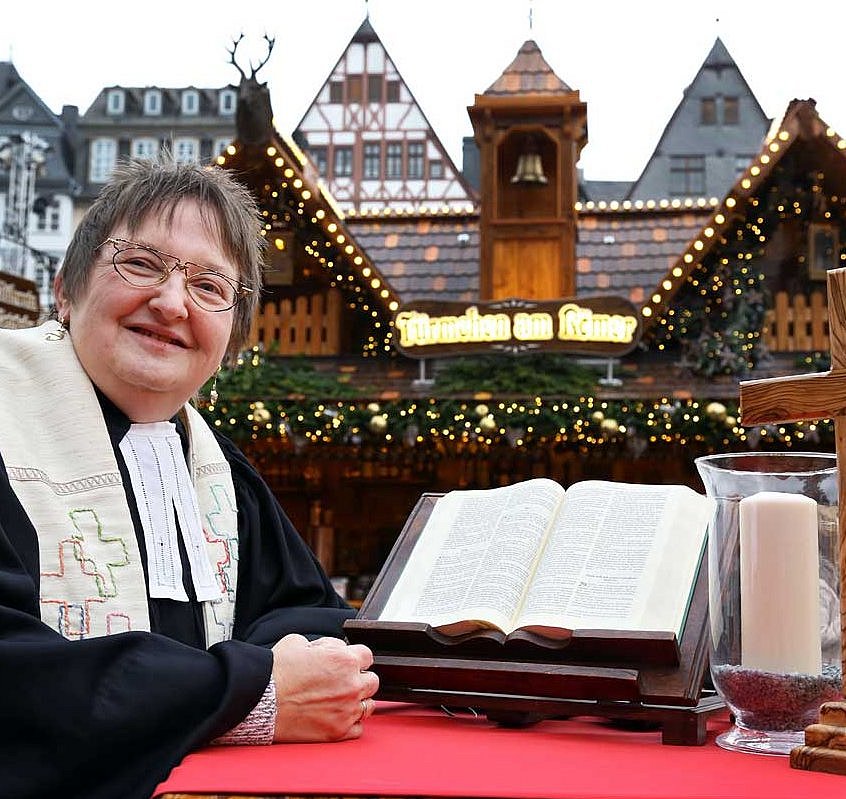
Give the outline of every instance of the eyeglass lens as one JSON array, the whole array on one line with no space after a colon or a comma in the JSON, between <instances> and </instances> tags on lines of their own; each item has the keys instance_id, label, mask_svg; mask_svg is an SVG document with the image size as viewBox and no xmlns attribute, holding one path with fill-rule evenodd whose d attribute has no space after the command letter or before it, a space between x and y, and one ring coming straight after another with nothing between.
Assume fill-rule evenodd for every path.
<instances>
[{"instance_id":1,"label":"eyeglass lens","mask_svg":"<svg viewBox=\"0 0 846 799\"><path fill-rule=\"evenodd\" d=\"M191 267L186 264L181 264L173 257L170 265L158 252L142 247L125 247L116 250L112 258L115 269L130 284L139 287L149 287L165 282L172 271L178 267L184 272L188 292L196 304L205 310L216 311L227 310L235 305L239 298L238 287L223 275L209 270L189 271Z\"/></svg>"}]
</instances>

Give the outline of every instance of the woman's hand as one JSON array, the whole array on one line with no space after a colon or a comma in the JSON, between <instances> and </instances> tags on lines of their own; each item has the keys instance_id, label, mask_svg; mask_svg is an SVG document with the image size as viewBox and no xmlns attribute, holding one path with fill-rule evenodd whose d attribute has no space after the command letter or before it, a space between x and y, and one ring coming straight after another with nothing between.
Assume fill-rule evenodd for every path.
<instances>
[{"instance_id":1,"label":"woman's hand","mask_svg":"<svg viewBox=\"0 0 846 799\"><path fill-rule=\"evenodd\" d=\"M349 645L336 638L322 638L311 642L300 635L292 634L284 637L273 648L274 661L272 675L276 687L277 709L274 742L298 742L331 741L357 738L362 734L364 719L371 715L375 707L373 697L379 686L378 676L367 669L373 664L373 655L368 647L358 644Z\"/></svg>"}]
</instances>

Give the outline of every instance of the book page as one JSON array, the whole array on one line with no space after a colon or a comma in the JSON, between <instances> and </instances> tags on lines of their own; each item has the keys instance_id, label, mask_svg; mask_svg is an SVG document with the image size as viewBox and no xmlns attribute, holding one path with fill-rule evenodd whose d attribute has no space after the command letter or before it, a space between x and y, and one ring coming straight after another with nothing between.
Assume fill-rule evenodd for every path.
<instances>
[{"instance_id":1,"label":"book page","mask_svg":"<svg viewBox=\"0 0 846 799\"><path fill-rule=\"evenodd\" d=\"M712 501L685 486L639 485L586 480L567 489L567 498L553 527L519 617L520 626L664 631L681 632L712 509Z\"/></svg>"},{"instance_id":2,"label":"book page","mask_svg":"<svg viewBox=\"0 0 846 799\"><path fill-rule=\"evenodd\" d=\"M482 621L506 632L510 631L515 611L521 602L547 529L564 495L564 489L551 479L538 478L490 490L453 491L439 499L406 564L379 618L385 621L425 622L440 627L468 620ZM458 632L464 627L458 627L445 631Z\"/></svg>"}]
</instances>

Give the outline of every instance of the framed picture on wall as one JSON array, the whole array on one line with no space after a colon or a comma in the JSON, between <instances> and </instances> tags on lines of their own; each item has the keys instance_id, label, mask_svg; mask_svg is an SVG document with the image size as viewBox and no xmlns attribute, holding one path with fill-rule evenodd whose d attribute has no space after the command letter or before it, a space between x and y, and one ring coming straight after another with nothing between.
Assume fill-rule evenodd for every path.
<instances>
[{"instance_id":1,"label":"framed picture on wall","mask_svg":"<svg viewBox=\"0 0 846 799\"><path fill-rule=\"evenodd\" d=\"M838 229L834 224L810 223L808 227L808 245L807 252L808 274L811 280L825 281L827 270L839 267L839 251L840 247Z\"/></svg>"}]
</instances>

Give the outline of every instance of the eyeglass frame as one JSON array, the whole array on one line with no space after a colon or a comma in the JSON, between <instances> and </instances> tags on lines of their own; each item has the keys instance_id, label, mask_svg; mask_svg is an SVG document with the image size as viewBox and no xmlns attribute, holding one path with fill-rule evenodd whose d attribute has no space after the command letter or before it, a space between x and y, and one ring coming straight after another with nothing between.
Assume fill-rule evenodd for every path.
<instances>
[{"instance_id":1,"label":"eyeglass frame","mask_svg":"<svg viewBox=\"0 0 846 799\"><path fill-rule=\"evenodd\" d=\"M93 249L98 250L108 244L112 244L116 250L110 257L114 270L126 283L134 288L150 288L164 284L173 272L178 270L182 272L186 283L186 291L196 306L202 310L211 313L218 313L232 310L246 296L253 293L255 289L210 267L206 267L191 261L185 261L175 255L159 250L154 247L133 241L115 237L109 237ZM199 274L211 273L220 277L232 284L236 294L235 301L230 305L224 308L212 309L205 307L196 299L190 289L188 269L189 265L203 271ZM120 253L132 248L143 249L159 257L165 269L161 274L161 279L147 286L139 285L131 282L121 271L116 261L117 257ZM163 258L170 258L174 260L174 266L169 267ZM120 245L129 245L121 250Z\"/></svg>"}]
</instances>

